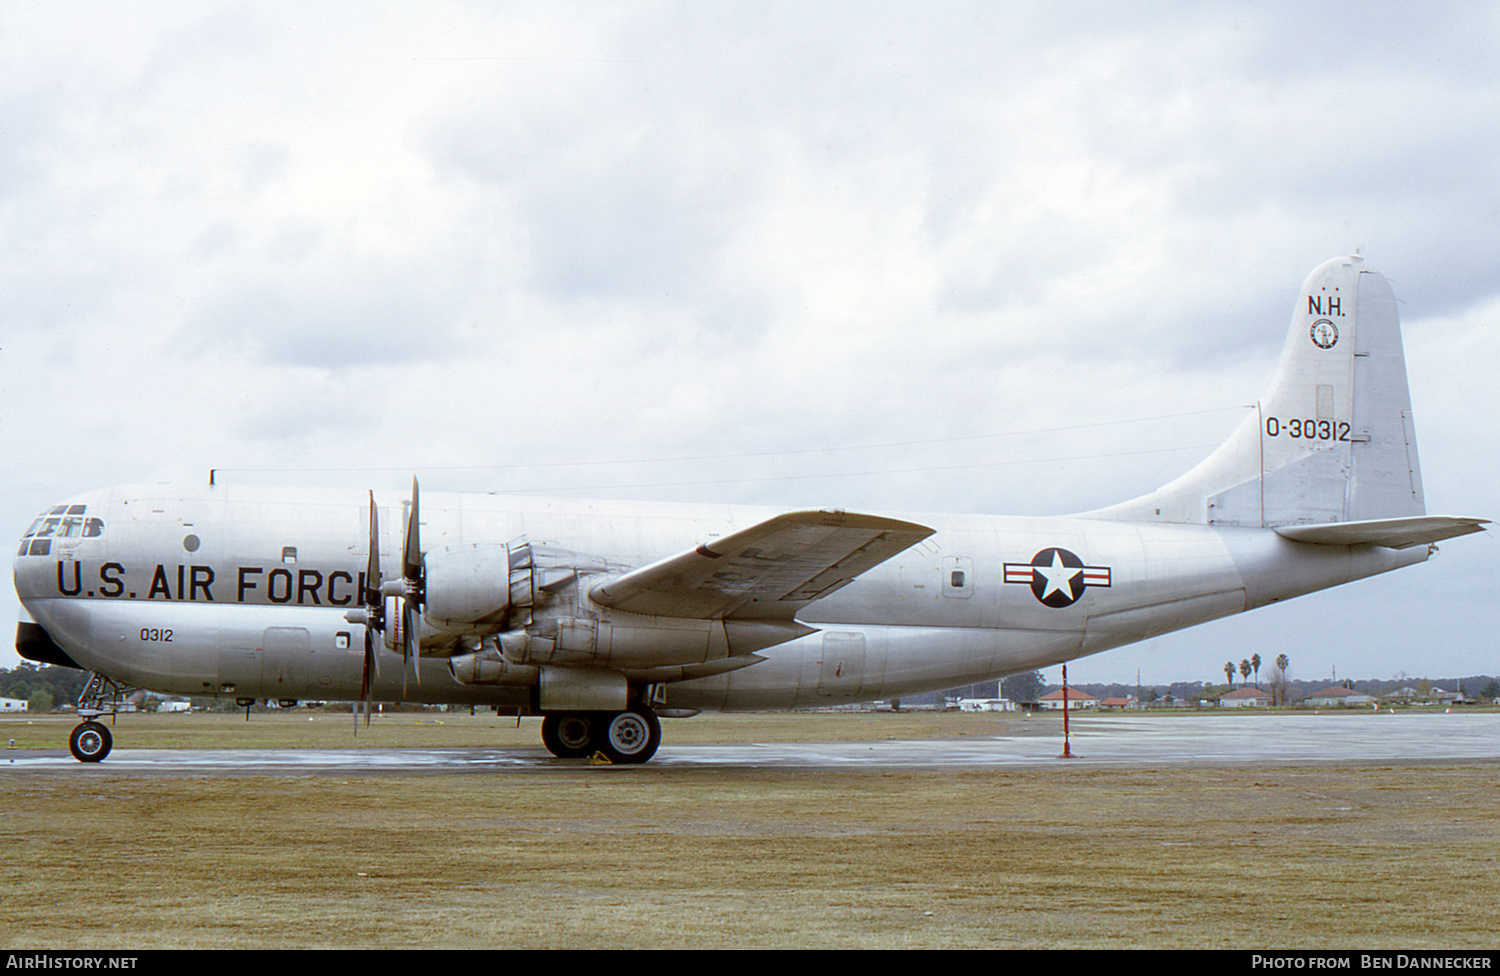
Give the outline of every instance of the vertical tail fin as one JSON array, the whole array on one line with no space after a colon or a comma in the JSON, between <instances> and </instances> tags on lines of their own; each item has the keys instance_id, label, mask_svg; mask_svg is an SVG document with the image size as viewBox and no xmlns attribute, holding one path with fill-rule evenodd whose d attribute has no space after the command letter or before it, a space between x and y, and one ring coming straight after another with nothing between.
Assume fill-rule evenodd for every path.
<instances>
[{"instance_id":1,"label":"vertical tail fin","mask_svg":"<svg viewBox=\"0 0 1500 976\"><path fill-rule=\"evenodd\" d=\"M1312 272L1304 284L1271 389L1230 438L1196 468L1157 491L1125 503L1085 514L1091 517L1186 523L1280 526L1408 517L1424 514L1425 508L1395 296L1386 279L1353 256L1327 261Z\"/></svg>"}]
</instances>

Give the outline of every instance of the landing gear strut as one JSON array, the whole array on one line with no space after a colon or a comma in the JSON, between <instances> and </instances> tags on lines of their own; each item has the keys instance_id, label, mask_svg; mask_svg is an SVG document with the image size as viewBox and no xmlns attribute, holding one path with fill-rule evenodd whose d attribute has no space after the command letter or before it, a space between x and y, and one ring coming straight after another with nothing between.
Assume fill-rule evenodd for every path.
<instances>
[{"instance_id":1,"label":"landing gear strut","mask_svg":"<svg viewBox=\"0 0 1500 976\"><path fill-rule=\"evenodd\" d=\"M567 712L547 714L544 718L542 728L543 743L553 755L563 758L577 758L600 752L614 764L641 764L653 757L660 743L660 724L654 713L647 707L639 705L623 712Z\"/></svg>"}]
</instances>

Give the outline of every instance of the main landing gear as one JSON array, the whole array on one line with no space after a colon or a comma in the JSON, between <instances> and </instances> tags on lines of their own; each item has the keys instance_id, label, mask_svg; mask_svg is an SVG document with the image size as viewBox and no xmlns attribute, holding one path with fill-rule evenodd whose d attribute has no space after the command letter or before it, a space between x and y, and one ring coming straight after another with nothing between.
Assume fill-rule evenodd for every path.
<instances>
[{"instance_id":1,"label":"main landing gear","mask_svg":"<svg viewBox=\"0 0 1500 976\"><path fill-rule=\"evenodd\" d=\"M657 751L661 737L659 720L649 708L639 705L623 712L572 712L550 713L544 717L542 725L543 743L552 754L561 758L578 758L601 753L614 764L637 764L647 762Z\"/></svg>"}]
</instances>

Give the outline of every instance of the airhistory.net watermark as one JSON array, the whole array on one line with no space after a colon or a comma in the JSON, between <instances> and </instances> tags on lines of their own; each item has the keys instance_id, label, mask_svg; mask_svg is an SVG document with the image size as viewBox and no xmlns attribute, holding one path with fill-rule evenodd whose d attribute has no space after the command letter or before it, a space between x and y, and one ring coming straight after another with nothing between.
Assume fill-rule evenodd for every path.
<instances>
[{"instance_id":1,"label":"airhistory.net watermark","mask_svg":"<svg viewBox=\"0 0 1500 976\"><path fill-rule=\"evenodd\" d=\"M139 956L113 955L89 955L70 953L7 953L5 969L12 969L73 969L80 970L135 969Z\"/></svg>"}]
</instances>

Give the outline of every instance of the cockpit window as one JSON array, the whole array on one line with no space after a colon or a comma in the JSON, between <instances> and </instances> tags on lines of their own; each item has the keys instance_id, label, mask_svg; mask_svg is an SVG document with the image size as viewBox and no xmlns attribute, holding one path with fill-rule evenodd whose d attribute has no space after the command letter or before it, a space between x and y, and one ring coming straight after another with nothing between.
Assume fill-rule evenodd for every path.
<instances>
[{"instance_id":1,"label":"cockpit window","mask_svg":"<svg viewBox=\"0 0 1500 976\"><path fill-rule=\"evenodd\" d=\"M39 516L30 526L22 539L18 555L50 555L52 539L81 538L96 538L102 536L105 522L99 518L86 516L87 505L76 504L56 506Z\"/></svg>"}]
</instances>

